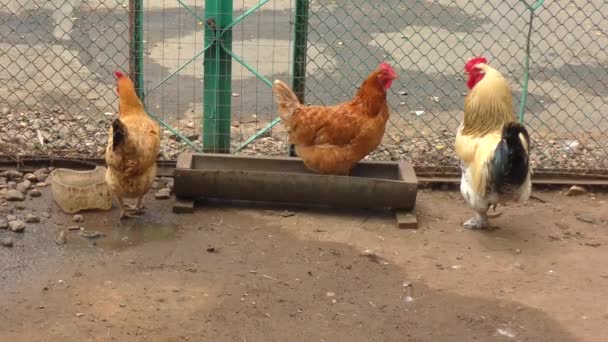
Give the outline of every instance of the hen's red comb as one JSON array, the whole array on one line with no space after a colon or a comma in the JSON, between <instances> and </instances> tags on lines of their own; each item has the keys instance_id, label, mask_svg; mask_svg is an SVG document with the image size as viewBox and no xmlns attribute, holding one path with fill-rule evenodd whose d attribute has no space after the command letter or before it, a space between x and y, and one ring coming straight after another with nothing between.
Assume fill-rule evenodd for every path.
<instances>
[{"instance_id":1,"label":"hen's red comb","mask_svg":"<svg viewBox=\"0 0 608 342\"><path fill-rule=\"evenodd\" d=\"M119 79L126 76L125 74L120 71L115 71L115 73L114 74L117 79Z\"/></svg>"},{"instance_id":2,"label":"hen's red comb","mask_svg":"<svg viewBox=\"0 0 608 342\"><path fill-rule=\"evenodd\" d=\"M394 77L396 74L394 70L388 63L384 62L382 62L379 67L381 68L379 69L385 70L392 74Z\"/></svg>"},{"instance_id":3,"label":"hen's red comb","mask_svg":"<svg viewBox=\"0 0 608 342\"><path fill-rule=\"evenodd\" d=\"M465 67L465 71L468 73L470 73L474 67L478 64L482 63L487 64L487 59L484 57L474 57L476 58L472 58L466 63Z\"/></svg>"}]
</instances>

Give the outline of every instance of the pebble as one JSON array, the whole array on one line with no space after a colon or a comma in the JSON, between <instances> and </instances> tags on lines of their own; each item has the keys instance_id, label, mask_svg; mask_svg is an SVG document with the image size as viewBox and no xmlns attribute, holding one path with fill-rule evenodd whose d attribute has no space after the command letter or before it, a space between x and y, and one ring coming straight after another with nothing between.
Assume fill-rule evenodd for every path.
<instances>
[{"instance_id":1,"label":"pebble","mask_svg":"<svg viewBox=\"0 0 608 342\"><path fill-rule=\"evenodd\" d=\"M11 189L7 191L5 195L5 199L9 201L23 201L24 199L24 194L21 192L15 189Z\"/></svg>"},{"instance_id":2,"label":"pebble","mask_svg":"<svg viewBox=\"0 0 608 342\"><path fill-rule=\"evenodd\" d=\"M587 191L584 187L580 186L574 185L567 190L565 194L567 196L578 196L587 193Z\"/></svg>"},{"instance_id":3,"label":"pebble","mask_svg":"<svg viewBox=\"0 0 608 342\"><path fill-rule=\"evenodd\" d=\"M8 227L8 221L4 219L0 219L0 229L8 229L9 225Z\"/></svg>"},{"instance_id":4,"label":"pebble","mask_svg":"<svg viewBox=\"0 0 608 342\"><path fill-rule=\"evenodd\" d=\"M32 184L31 183L30 181L26 180L23 181L17 184L16 189L25 194L30 188Z\"/></svg>"},{"instance_id":5,"label":"pebble","mask_svg":"<svg viewBox=\"0 0 608 342\"><path fill-rule=\"evenodd\" d=\"M55 239L55 243L58 245L62 245L67 243L67 235L65 230L60 230L57 235Z\"/></svg>"},{"instance_id":6,"label":"pebble","mask_svg":"<svg viewBox=\"0 0 608 342\"><path fill-rule=\"evenodd\" d=\"M581 215L577 215L576 218L577 220L588 223L594 223L596 222L594 218L591 215L587 214L579 214Z\"/></svg>"},{"instance_id":7,"label":"pebble","mask_svg":"<svg viewBox=\"0 0 608 342\"><path fill-rule=\"evenodd\" d=\"M27 214L25 221L25 222L30 223L39 223L40 221L40 217L34 214Z\"/></svg>"},{"instance_id":8,"label":"pebble","mask_svg":"<svg viewBox=\"0 0 608 342\"><path fill-rule=\"evenodd\" d=\"M7 215L6 218L7 221L9 222L17 220L17 217L14 215Z\"/></svg>"},{"instance_id":9,"label":"pebble","mask_svg":"<svg viewBox=\"0 0 608 342\"><path fill-rule=\"evenodd\" d=\"M9 228L14 232L22 232L25 230L25 226L26 227L24 222L20 220L17 220L9 222Z\"/></svg>"},{"instance_id":10,"label":"pebble","mask_svg":"<svg viewBox=\"0 0 608 342\"><path fill-rule=\"evenodd\" d=\"M36 170L33 174L35 175L38 182L45 182L48 176L48 171L45 169L38 169L40 170Z\"/></svg>"},{"instance_id":11,"label":"pebble","mask_svg":"<svg viewBox=\"0 0 608 342\"><path fill-rule=\"evenodd\" d=\"M7 237L0 239L0 244L5 247L9 247L7 248L13 247L13 243L14 245L12 238L8 237Z\"/></svg>"},{"instance_id":12,"label":"pebble","mask_svg":"<svg viewBox=\"0 0 608 342\"><path fill-rule=\"evenodd\" d=\"M17 185L17 183L13 181L9 181L7 184L7 189L11 190L12 189L16 189Z\"/></svg>"},{"instance_id":13,"label":"pebble","mask_svg":"<svg viewBox=\"0 0 608 342\"><path fill-rule=\"evenodd\" d=\"M50 213L46 212L42 212L41 216L46 218L50 218L51 217Z\"/></svg>"},{"instance_id":14,"label":"pebble","mask_svg":"<svg viewBox=\"0 0 608 342\"><path fill-rule=\"evenodd\" d=\"M73 216L73 221L79 223L84 221L84 219L82 215L77 214Z\"/></svg>"},{"instance_id":15,"label":"pebble","mask_svg":"<svg viewBox=\"0 0 608 342\"><path fill-rule=\"evenodd\" d=\"M37 176L32 173L28 173L26 174L25 174L24 178L29 181L33 183L38 182L38 180Z\"/></svg>"},{"instance_id":16,"label":"pebble","mask_svg":"<svg viewBox=\"0 0 608 342\"><path fill-rule=\"evenodd\" d=\"M43 182L36 183L36 186L39 187L44 187L48 186L48 184L44 182Z\"/></svg>"},{"instance_id":17,"label":"pebble","mask_svg":"<svg viewBox=\"0 0 608 342\"><path fill-rule=\"evenodd\" d=\"M16 170L9 170L7 173L7 178L10 180L17 180L23 178L23 173L20 172Z\"/></svg>"},{"instance_id":18,"label":"pebble","mask_svg":"<svg viewBox=\"0 0 608 342\"><path fill-rule=\"evenodd\" d=\"M170 191L170 189L166 188L159 190L155 195L155 199L159 200L163 200L171 198Z\"/></svg>"},{"instance_id":19,"label":"pebble","mask_svg":"<svg viewBox=\"0 0 608 342\"><path fill-rule=\"evenodd\" d=\"M29 191L29 193L30 197L35 198L39 197L43 194L37 189L33 189Z\"/></svg>"}]
</instances>

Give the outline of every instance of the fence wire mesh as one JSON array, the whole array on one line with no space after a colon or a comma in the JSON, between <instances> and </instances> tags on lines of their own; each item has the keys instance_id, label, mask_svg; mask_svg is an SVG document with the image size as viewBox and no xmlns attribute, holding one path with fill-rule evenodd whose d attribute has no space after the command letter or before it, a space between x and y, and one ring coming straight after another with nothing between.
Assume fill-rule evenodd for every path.
<instances>
[{"instance_id":1,"label":"fence wire mesh","mask_svg":"<svg viewBox=\"0 0 608 342\"><path fill-rule=\"evenodd\" d=\"M112 74L116 65L128 67L129 26L126 2L63 0L38 1L28 0L1 0L0 5L0 107L0 154L7 157L30 156L61 157L101 157L107 139L108 117L114 115L116 99Z\"/></svg>"},{"instance_id":2,"label":"fence wire mesh","mask_svg":"<svg viewBox=\"0 0 608 342\"><path fill-rule=\"evenodd\" d=\"M509 79L517 105L521 96L529 11L524 1L315 0L308 3L307 29L305 103L329 105L349 100L368 73L382 61L389 61L400 73L388 96L392 113L382 145L367 158L389 160L411 160L415 165L440 169L457 165L452 146L456 129L462 116L463 98L466 90L463 66L468 58L482 54ZM0 5L0 104L0 154L7 156L103 157L108 127L117 110L112 71L129 67L130 28L129 1L23 0L1 0ZM147 110L165 124L161 157L174 160L179 152L202 147L205 125L229 125L231 152L284 156L288 150L286 133L280 124L261 133L276 117L276 108L268 82L276 78L292 83L294 39L294 26L297 0L269 0L233 27L230 51L247 66L229 56L205 54L206 0L143 0L143 85ZM533 139L533 163L536 168L577 172L607 172L608 164L608 50L607 2L600 0L577 0L566 2L548 2L536 11L531 39L531 69L525 120ZM213 116L204 105L205 80L228 75L232 88L212 88L229 106L229 117ZM254 8L258 0L234 0L229 14L233 21ZM205 63L214 58L231 65L231 75L224 69L205 69ZM240 146L257 133L257 138L241 150ZM192 141L191 146L179 137Z\"/></svg>"}]
</instances>

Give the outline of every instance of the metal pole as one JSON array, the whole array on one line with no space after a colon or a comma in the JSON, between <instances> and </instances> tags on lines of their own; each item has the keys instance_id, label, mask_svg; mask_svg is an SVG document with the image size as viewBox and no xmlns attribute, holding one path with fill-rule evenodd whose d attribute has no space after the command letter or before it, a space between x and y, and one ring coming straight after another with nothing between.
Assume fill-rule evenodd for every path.
<instances>
[{"instance_id":1,"label":"metal pole","mask_svg":"<svg viewBox=\"0 0 608 342\"><path fill-rule=\"evenodd\" d=\"M296 0L295 7L294 34L293 72L292 85L292 89L302 104L305 100L306 67L307 63L307 36L308 26L309 4L309 0ZM289 156L296 156L294 145L290 143L289 150Z\"/></svg>"},{"instance_id":2,"label":"metal pole","mask_svg":"<svg viewBox=\"0 0 608 342\"><path fill-rule=\"evenodd\" d=\"M144 36L143 31L143 0L129 0L129 26L131 41L129 53L129 73L132 80L133 80L137 95L143 101L144 90L143 59L143 40Z\"/></svg>"},{"instance_id":3,"label":"metal pole","mask_svg":"<svg viewBox=\"0 0 608 342\"><path fill-rule=\"evenodd\" d=\"M204 55L204 86L203 101L204 105L203 122L203 151L211 153L230 153L231 96L231 70L232 58L220 45L220 39L225 48L232 50L232 30L231 26L233 13L233 0L205 0L205 18L206 22L204 38L204 46L209 46Z\"/></svg>"}]
</instances>

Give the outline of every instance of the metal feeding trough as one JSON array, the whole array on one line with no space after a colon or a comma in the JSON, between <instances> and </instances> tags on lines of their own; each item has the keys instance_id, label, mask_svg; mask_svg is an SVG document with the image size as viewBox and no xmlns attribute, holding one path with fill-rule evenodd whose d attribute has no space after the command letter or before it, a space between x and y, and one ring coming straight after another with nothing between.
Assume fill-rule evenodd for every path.
<instances>
[{"instance_id":1,"label":"metal feeding trough","mask_svg":"<svg viewBox=\"0 0 608 342\"><path fill-rule=\"evenodd\" d=\"M320 175L308 170L299 158L283 157L262 157L221 154L185 153L179 156L174 174L174 192L177 198L173 212L188 212L192 210L194 199L210 199L284 203L358 209L392 208L396 210L398 223L401 228L416 228L416 216L412 214L415 207L418 182L412 165L406 162L363 161L357 164L349 176Z\"/></svg>"}]
</instances>

